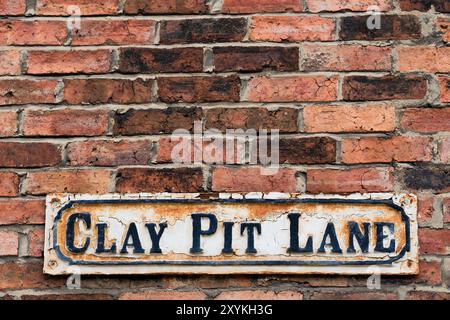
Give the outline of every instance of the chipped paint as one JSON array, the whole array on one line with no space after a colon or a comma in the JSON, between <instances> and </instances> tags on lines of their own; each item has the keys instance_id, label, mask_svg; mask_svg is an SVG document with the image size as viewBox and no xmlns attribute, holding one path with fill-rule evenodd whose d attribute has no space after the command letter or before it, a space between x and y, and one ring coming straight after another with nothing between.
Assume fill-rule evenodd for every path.
<instances>
[{"instance_id":1,"label":"chipped paint","mask_svg":"<svg viewBox=\"0 0 450 320\"><path fill-rule=\"evenodd\" d=\"M418 274L417 199L412 195L370 194L356 194L348 196L326 195L316 196L278 193L220 194L163 194L109 195L79 195L57 194L47 196L45 256L44 271L49 274L198 274L367 274L373 273L373 266L377 266L380 274ZM199 214L205 215L195 217L201 223L195 227L194 217ZM358 230L349 228L352 224L357 226ZM154 228L153 238L149 227Z\"/></svg>"}]
</instances>

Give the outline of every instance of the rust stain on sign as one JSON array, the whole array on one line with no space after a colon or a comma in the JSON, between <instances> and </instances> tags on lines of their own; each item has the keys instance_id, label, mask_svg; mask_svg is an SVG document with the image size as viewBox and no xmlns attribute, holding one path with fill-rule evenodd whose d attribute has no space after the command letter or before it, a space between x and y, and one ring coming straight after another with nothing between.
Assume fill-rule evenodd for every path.
<instances>
[{"instance_id":1,"label":"rust stain on sign","mask_svg":"<svg viewBox=\"0 0 450 320\"><path fill-rule=\"evenodd\" d=\"M156 194L91 196L87 195L49 195L47 199L45 256L44 271L49 274L193 274L230 274L261 273L284 274L418 274L417 201L415 196L409 195L376 194L341 196L314 196L275 193L269 194L251 193L210 195L200 194Z\"/></svg>"}]
</instances>

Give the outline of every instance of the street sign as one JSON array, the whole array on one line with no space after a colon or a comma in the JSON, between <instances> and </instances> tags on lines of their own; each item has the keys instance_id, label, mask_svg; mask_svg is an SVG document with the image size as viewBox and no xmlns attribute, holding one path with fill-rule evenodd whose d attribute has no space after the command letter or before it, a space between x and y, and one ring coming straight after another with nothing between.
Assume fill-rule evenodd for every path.
<instances>
[{"instance_id":1,"label":"street sign","mask_svg":"<svg viewBox=\"0 0 450 320\"><path fill-rule=\"evenodd\" d=\"M47 200L44 272L52 275L69 274L373 274L418 274L417 199L412 195L375 194L341 196L249 193L245 194L177 194L93 195L48 195Z\"/></svg>"}]
</instances>

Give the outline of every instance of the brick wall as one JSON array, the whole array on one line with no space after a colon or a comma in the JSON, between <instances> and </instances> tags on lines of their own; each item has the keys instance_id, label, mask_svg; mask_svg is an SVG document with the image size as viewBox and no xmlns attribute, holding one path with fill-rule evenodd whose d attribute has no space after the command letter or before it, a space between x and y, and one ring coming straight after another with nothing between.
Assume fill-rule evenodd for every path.
<instances>
[{"instance_id":1,"label":"brick wall","mask_svg":"<svg viewBox=\"0 0 450 320\"><path fill-rule=\"evenodd\" d=\"M347 299L448 299L450 280L450 65L450 0L227 0L206 2L199 0L0 0L0 275L0 297L7 299L97 298L102 299L169 298L222 299L232 298ZM382 277L381 290L367 290L365 277L327 276L209 276L82 277L81 291L67 290L66 278L43 276L42 257L45 194L53 193L161 192L273 191L323 193L382 192L413 192L419 195L421 271L417 277ZM263 176L255 165L174 165L171 160L170 134L177 129L193 130L194 121L202 121L205 129L279 129L281 133L280 152L282 167L277 175ZM367 29L368 8L376 4L381 12L380 29Z\"/></svg>"}]
</instances>

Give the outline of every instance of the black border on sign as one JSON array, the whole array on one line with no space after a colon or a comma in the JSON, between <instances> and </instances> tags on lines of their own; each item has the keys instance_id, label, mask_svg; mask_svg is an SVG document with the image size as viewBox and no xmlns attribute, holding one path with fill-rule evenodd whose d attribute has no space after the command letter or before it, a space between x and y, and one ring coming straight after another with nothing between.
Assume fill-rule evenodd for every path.
<instances>
[{"instance_id":1,"label":"black border on sign","mask_svg":"<svg viewBox=\"0 0 450 320\"><path fill-rule=\"evenodd\" d=\"M54 248L58 257L62 260L67 262L71 265L109 265L113 266L122 265L157 265L164 266L168 265L199 266L304 266L335 266L388 265L402 258L410 249L410 219L401 206L395 204L390 200L379 200L329 199L107 199L103 200L99 199L97 200L71 200L59 210L55 218L53 226L53 236ZM405 224L405 245L398 255L383 261L378 260L372 261L280 261L276 260L260 261L155 261L117 261L113 262L101 261L94 262L88 261L75 261L63 255L57 243L57 224L61 217L63 212L71 207L75 204L87 204L144 203L167 203L165 202L176 203L218 203L277 203L281 204L292 203L358 204L379 204L386 205L400 212L402 220Z\"/></svg>"}]
</instances>

